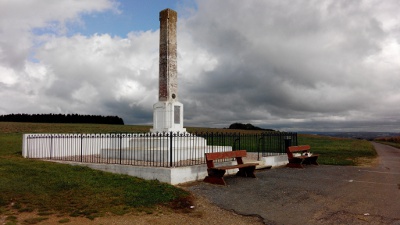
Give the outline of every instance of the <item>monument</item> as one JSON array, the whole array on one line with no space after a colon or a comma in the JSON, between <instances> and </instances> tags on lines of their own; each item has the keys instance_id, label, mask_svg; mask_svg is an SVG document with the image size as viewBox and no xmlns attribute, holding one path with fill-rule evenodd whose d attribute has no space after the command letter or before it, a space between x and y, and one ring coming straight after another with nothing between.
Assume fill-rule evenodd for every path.
<instances>
[{"instance_id":1,"label":"monument","mask_svg":"<svg viewBox=\"0 0 400 225\"><path fill-rule=\"evenodd\" d=\"M187 131L183 126L183 104L178 101L178 87L177 64L177 37L176 32L177 14L174 10L166 9L161 11L159 15L160 25L159 63L159 91L158 102L153 105L153 128L149 131L153 133L172 132L178 132L182 133Z\"/></svg>"},{"instance_id":2,"label":"monument","mask_svg":"<svg viewBox=\"0 0 400 225\"><path fill-rule=\"evenodd\" d=\"M178 101L177 51L177 36L176 32L177 22L177 12L170 9L166 9L161 11L159 15L160 25L159 74L159 89L158 102L153 105L153 127L148 134L137 134L127 137L115 137L110 139L110 144L114 147L106 148L102 148L100 154L102 158L147 161L151 160L154 162L173 162L202 159L205 152L222 151L232 151L232 146L209 146L206 139L189 133L183 127L183 104Z\"/></svg>"}]
</instances>

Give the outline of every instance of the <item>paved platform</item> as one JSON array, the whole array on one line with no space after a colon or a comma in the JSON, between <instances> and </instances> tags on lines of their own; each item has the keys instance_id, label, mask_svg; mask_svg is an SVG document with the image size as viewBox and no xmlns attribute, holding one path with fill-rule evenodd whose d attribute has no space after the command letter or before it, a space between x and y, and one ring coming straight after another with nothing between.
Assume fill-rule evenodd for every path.
<instances>
[{"instance_id":1,"label":"paved platform","mask_svg":"<svg viewBox=\"0 0 400 225\"><path fill-rule=\"evenodd\" d=\"M283 168L257 171L255 179L230 176L226 177L227 186L219 186L200 182L188 187L190 191L206 197L212 202L221 207L245 215L258 215L263 218L265 224L379 224L400 224L400 150L389 146L373 143L379 155L379 165L372 167L328 166L309 166L304 169Z\"/></svg>"},{"instance_id":2,"label":"paved platform","mask_svg":"<svg viewBox=\"0 0 400 225\"><path fill-rule=\"evenodd\" d=\"M140 166L136 166L115 164L95 163L91 163L68 161L59 161L51 160L59 163L63 163L73 165L86 166L93 169L100 170L113 173L130 175L148 180L158 180L170 184L175 185L204 179L207 175L207 166L203 164L191 166L173 167L160 167ZM255 162L259 163L258 169L264 169L274 167L279 167L287 164L287 156L286 155L273 155L266 157L261 157L259 161L255 161L255 156L245 160L245 162ZM226 174L236 174L238 169L227 170ZM229 165L236 164L236 161L224 162L223 165Z\"/></svg>"}]
</instances>

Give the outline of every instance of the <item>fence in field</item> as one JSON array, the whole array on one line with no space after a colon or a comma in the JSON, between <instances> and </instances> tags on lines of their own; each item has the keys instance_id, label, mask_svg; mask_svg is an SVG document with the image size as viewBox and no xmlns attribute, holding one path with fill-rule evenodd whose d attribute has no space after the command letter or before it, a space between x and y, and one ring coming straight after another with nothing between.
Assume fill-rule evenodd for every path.
<instances>
[{"instance_id":1,"label":"fence in field","mask_svg":"<svg viewBox=\"0 0 400 225\"><path fill-rule=\"evenodd\" d=\"M123 164L128 165L166 167L174 167L196 165L205 163L204 157L204 153L211 152L239 150L243 149L249 152L257 153L257 158L273 155L285 154L285 146L297 145L297 133L279 132L270 132L254 134L228 133L174 133L118 133L96 134L24 134L23 139L23 156L27 158L35 158L52 160L73 161L89 163Z\"/></svg>"}]
</instances>

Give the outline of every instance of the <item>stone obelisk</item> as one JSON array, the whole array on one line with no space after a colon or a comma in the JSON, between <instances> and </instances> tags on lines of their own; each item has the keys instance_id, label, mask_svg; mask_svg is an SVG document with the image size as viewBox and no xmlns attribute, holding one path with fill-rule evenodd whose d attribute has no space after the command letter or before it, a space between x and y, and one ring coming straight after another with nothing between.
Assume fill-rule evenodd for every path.
<instances>
[{"instance_id":1,"label":"stone obelisk","mask_svg":"<svg viewBox=\"0 0 400 225\"><path fill-rule=\"evenodd\" d=\"M150 131L154 133L159 132L186 132L186 130L183 126L183 104L178 101L177 57L177 36L176 34L177 12L170 9L161 10L159 17L160 23L160 36L159 59L159 101L153 105L153 127Z\"/></svg>"}]
</instances>

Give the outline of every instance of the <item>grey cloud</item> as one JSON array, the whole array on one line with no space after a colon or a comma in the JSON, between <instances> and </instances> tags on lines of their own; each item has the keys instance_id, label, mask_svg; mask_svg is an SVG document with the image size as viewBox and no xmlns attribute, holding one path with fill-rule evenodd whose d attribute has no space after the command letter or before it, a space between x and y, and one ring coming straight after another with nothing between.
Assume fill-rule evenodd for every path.
<instances>
[{"instance_id":1,"label":"grey cloud","mask_svg":"<svg viewBox=\"0 0 400 225\"><path fill-rule=\"evenodd\" d=\"M385 79L379 79L385 71L376 70L377 62L367 65L365 61L382 53L385 41L394 37L394 31L384 29L384 23L375 12L381 10L378 2L320 1L247 1L242 3L240 7L233 1L214 2L202 1L196 14L186 21L185 29L193 35L193 41L212 53L219 63L213 70L202 74L202 81L198 87L191 90L197 95L189 100L202 102L202 107L195 109L207 113L214 110L214 119L230 122L243 119L256 121L267 124L275 124L277 119L286 120L289 128L293 120L301 119L308 122L297 123L306 126L334 123L327 118L336 118L346 121L340 125L351 126L359 120L358 114L364 115L366 110L370 110L370 105L382 105L382 97L388 95L393 83ZM384 110L371 112L371 120L379 120ZM399 4L391 1L392 7L400 8ZM252 110L265 113L253 114Z\"/></svg>"},{"instance_id":2,"label":"grey cloud","mask_svg":"<svg viewBox=\"0 0 400 225\"><path fill-rule=\"evenodd\" d=\"M327 0L263 1L251 0L238 3L233 0L214 1L203 0L198 2L197 10L179 18L178 31L178 47L179 99L184 105L185 126L200 126L225 127L234 122L242 122L279 130L380 130L389 131L398 130L399 124L398 114L400 97L398 72L400 68L399 16L400 4L396 1L367 1ZM152 105L157 101L158 73L158 31L130 32L126 38L112 37L108 34L84 36L78 34L67 37L62 35L51 36L41 35L42 43L34 48L23 47L20 54L8 57L9 62L0 64L0 71L12 71L18 75L16 84L10 78L8 82L1 82L0 98L8 106L1 106L0 113L10 113L23 111L29 113L83 113L119 115L129 124L152 124ZM34 54L37 62L30 62L30 70L26 69L29 54ZM13 43L10 38L0 45L3 49ZM27 33L27 43L32 45L33 33ZM69 17L79 21L79 12ZM36 23L43 27L44 19ZM63 17L60 21L68 20Z\"/></svg>"}]
</instances>

